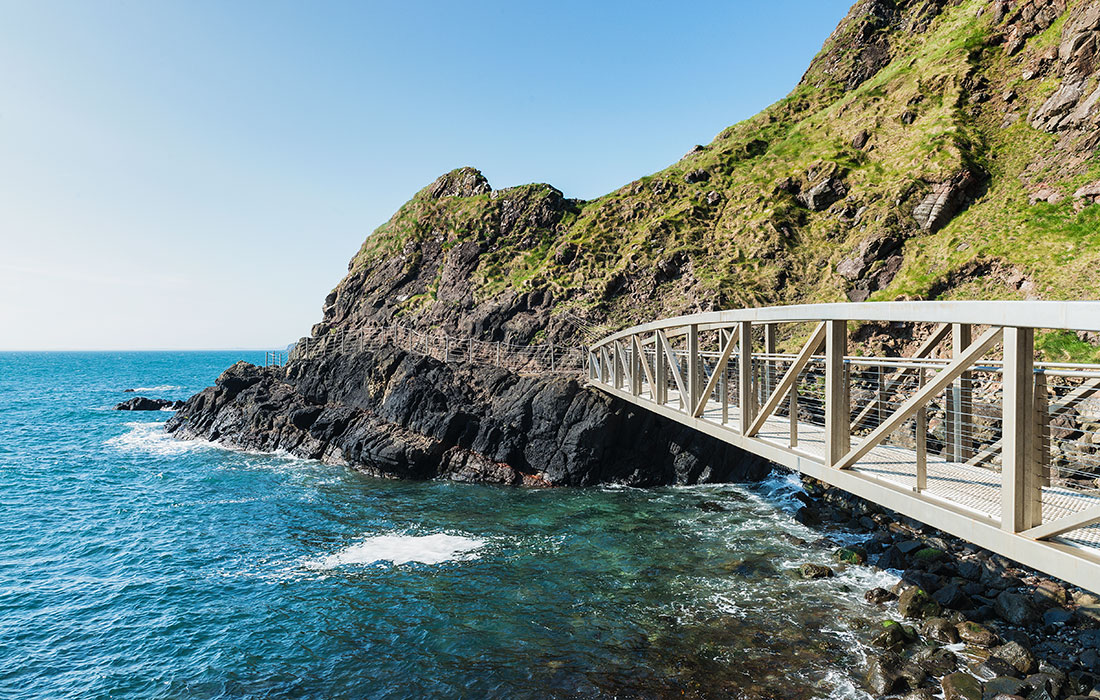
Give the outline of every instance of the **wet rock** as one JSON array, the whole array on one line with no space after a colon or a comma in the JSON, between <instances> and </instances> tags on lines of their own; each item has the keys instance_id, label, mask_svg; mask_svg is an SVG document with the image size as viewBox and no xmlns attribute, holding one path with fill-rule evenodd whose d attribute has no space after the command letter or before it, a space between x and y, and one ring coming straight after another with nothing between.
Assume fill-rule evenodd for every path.
<instances>
[{"instance_id":1,"label":"wet rock","mask_svg":"<svg viewBox=\"0 0 1100 700\"><path fill-rule=\"evenodd\" d=\"M864 565L867 561L867 553L862 547L856 546L851 547L841 547L834 552L834 557L837 561L854 565Z\"/></svg>"},{"instance_id":2,"label":"wet rock","mask_svg":"<svg viewBox=\"0 0 1100 700\"><path fill-rule=\"evenodd\" d=\"M999 695L1016 696L1025 696L1033 689L1028 681L1013 677L1000 676L986 681L984 688L984 696L987 698L993 698Z\"/></svg>"},{"instance_id":3,"label":"wet rock","mask_svg":"<svg viewBox=\"0 0 1100 700\"><path fill-rule=\"evenodd\" d=\"M115 405L114 410L127 411L148 411L169 410L177 410L184 405L184 401L175 401L160 399L153 399L145 397L136 397Z\"/></svg>"},{"instance_id":4,"label":"wet rock","mask_svg":"<svg viewBox=\"0 0 1100 700\"><path fill-rule=\"evenodd\" d=\"M883 629L872 640L872 645L889 651L898 652L908 643L914 640L915 635L907 634L905 627L894 621L888 620L883 623Z\"/></svg>"},{"instance_id":5,"label":"wet rock","mask_svg":"<svg viewBox=\"0 0 1100 700\"><path fill-rule=\"evenodd\" d=\"M923 668L930 674L936 676L943 676L955 671L958 667L958 658L951 650L941 647L926 647L916 652L910 660Z\"/></svg>"},{"instance_id":6,"label":"wet rock","mask_svg":"<svg viewBox=\"0 0 1100 700\"><path fill-rule=\"evenodd\" d=\"M963 590L958 584L949 584L936 591L933 595L933 599L945 608L956 609L966 609L972 607L972 602Z\"/></svg>"},{"instance_id":7,"label":"wet rock","mask_svg":"<svg viewBox=\"0 0 1100 700\"><path fill-rule=\"evenodd\" d=\"M1029 650L1020 644L1014 641L1010 641L1005 644L994 649L992 653L992 657L1001 659L1011 664L1019 674L1027 674L1035 670L1036 666L1034 657Z\"/></svg>"},{"instance_id":8,"label":"wet rock","mask_svg":"<svg viewBox=\"0 0 1100 700\"><path fill-rule=\"evenodd\" d=\"M905 618L916 619L921 619L938 616L941 611L940 605L935 601L920 587L913 587L906 590L899 595L898 606L899 613Z\"/></svg>"},{"instance_id":9,"label":"wet rock","mask_svg":"<svg viewBox=\"0 0 1100 700\"><path fill-rule=\"evenodd\" d=\"M997 635L984 626L975 622L967 621L955 625L961 640L970 644L987 647L994 645L997 641Z\"/></svg>"},{"instance_id":10,"label":"wet rock","mask_svg":"<svg viewBox=\"0 0 1100 700\"><path fill-rule=\"evenodd\" d=\"M919 689L912 690L902 696L902 700L934 700L935 694L931 688L917 688Z\"/></svg>"},{"instance_id":11,"label":"wet rock","mask_svg":"<svg viewBox=\"0 0 1100 700\"><path fill-rule=\"evenodd\" d=\"M830 567L811 563L803 563L799 569L800 576L805 579L813 579L830 578L834 576L835 572Z\"/></svg>"},{"instance_id":12,"label":"wet rock","mask_svg":"<svg viewBox=\"0 0 1100 700\"><path fill-rule=\"evenodd\" d=\"M969 670L977 677L987 680L1000 676L1018 676L1018 672L1012 664L1000 658L992 656L986 659L977 661L969 665Z\"/></svg>"},{"instance_id":13,"label":"wet rock","mask_svg":"<svg viewBox=\"0 0 1100 700\"><path fill-rule=\"evenodd\" d=\"M947 619L939 617L933 617L924 621L921 626L921 634L928 639L945 644L953 644L959 641L958 630Z\"/></svg>"},{"instance_id":14,"label":"wet rock","mask_svg":"<svg viewBox=\"0 0 1100 700\"><path fill-rule=\"evenodd\" d=\"M982 700L983 696L981 681L964 672L955 672L944 677L941 682L941 686L945 700Z\"/></svg>"},{"instance_id":15,"label":"wet rock","mask_svg":"<svg viewBox=\"0 0 1100 700\"><path fill-rule=\"evenodd\" d=\"M1021 594L1006 591L998 595L994 603L995 611L1000 618L1012 624L1022 626L1033 625L1039 621L1039 615L1034 605L1029 598Z\"/></svg>"},{"instance_id":16,"label":"wet rock","mask_svg":"<svg viewBox=\"0 0 1100 700\"><path fill-rule=\"evenodd\" d=\"M902 665L900 657L892 653L873 656L869 659L865 680L867 687L874 693L878 695L885 695L893 692L898 689L901 683L900 669Z\"/></svg>"},{"instance_id":17,"label":"wet rock","mask_svg":"<svg viewBox=\"0 0 1100 700\"><path fill-rule=\"evenodd\" d=\"M876 587L867 591L864 596L866 601L874 605L881 605L894 600L898 597L892 592L880 587Z\"/></svg>"}]
</instances>

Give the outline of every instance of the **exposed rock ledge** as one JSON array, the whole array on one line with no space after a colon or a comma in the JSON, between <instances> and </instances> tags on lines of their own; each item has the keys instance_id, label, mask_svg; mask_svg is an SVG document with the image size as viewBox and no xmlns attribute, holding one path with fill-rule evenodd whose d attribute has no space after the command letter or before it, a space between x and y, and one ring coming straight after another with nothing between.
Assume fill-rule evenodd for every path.
<instances>
[{"instance_id":1,"label":"exposed rock ledge","mask_svg":"<svg viewBox=\"0 0 1100 700\"><path fill-rule=\"evenodd\" d=\"M165 429L183 439L206 439L248 449L267 451L283 450L297 456L344 464L375 476L416 479L444 479L520 485L586 485L616 483L637 486L735 481L761 478L769 468L765 460L581 386L574 378L520 376L495 367L448 364L387 346L375 351L294 362L284 368L260 368L241 362L226 370L215 383L187 401Z\"/></svg>"}]
</instances>

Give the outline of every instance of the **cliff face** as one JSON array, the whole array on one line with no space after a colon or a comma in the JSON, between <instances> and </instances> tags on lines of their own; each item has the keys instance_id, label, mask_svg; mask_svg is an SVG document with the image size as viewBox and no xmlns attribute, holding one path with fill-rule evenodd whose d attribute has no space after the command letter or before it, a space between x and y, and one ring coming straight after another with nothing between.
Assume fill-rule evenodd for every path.
<instances>
[{"instance_id":1,"label":"cliff face","mask_svg":"<svg viewBox=\"0 0 1100 700\"><path fill-rule=\"evenodd\" d=\"M574 378L521 376L494 367L448 364L386 346L379 350L295 361L283 368L259 368L241 362L229 369L210 387L188 400L168 423L167 430L180 438L213 440L259 451L282 450L298 456L351 466L374 476L417 479L441 479L530 486L588 485L611 482L643 487L661 484L719 482L760 478L769 470L765 462L717 441L581 387Z\"/></svg>"},{"instance_id":2,"label":"cliff face","mask_svg":"<svg viewBox=\"0 0 1100 700\"><path fill-rule=\"evenodd\" d=\"M570 200L548 184L493 190L479 172L467 167L445 175L415 196L365 241L344 279L327 299L315 334L398 318L411 325L497 340L577 339L580 327L620 327L666 314L750 305L823 301L943 298L1082 298L1096 296L1100 285L1092 271L1100 261L1100 118L1099 1L860 0L837 28L790 95L749 120L728 128L707 146L696 146L677 163L593 201ZM996 275L973 274L978 269L996 269Z\"/></svg>"},{"instance_id":3,"label":"cliff face","mask_svg":"<svg viewBox=\"0 0 1100 700\"><path fill-rule=\"evenodd\" d=\"M1100 4L1100 0L861 0L851 9L788 97L686 154L679 162L593 201L571 200L547 184L495 189L472 167L450 171L423 189L366 240L338 286L327 296L313 338L391 321L489 341L576 343L597 332L669 315L736 306L824 301L941 298L1090 298L1100 288ZM285 369L230 368L215 386L192 398L168 426L175 434L344 462L378 475L520 483L688 483L750 476L759 463L706 438L660 422L564 379L520 377L497 370L449 365L388 348L375 352L296 359ZM1055 359L1096 359L1097 347L1088 339L1059 337L1038 342ZM887 329L868 326L852 337L884 353L906 343Z\"/></svg>"}]
</instances>

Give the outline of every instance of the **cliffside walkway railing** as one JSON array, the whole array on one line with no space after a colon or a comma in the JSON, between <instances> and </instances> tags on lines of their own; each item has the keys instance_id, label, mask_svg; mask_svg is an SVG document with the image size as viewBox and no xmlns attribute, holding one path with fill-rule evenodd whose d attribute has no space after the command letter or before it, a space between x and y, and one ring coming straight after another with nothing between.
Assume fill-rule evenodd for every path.
<instances>
[{"instance_id":1,"label":"cliffside walkway railing","mask_svg":"<svg viewBox=\"0 0 1100 700\"><path fill-rule=\"evenodd\" d=\"M1062 342L1080 342L1074 332L1100 333L1100 302L974 302L821 304L703 313L647 323L610 335L588 349L588 381L595 388L1032 567L1094 591L1100 590L1100 365L1035 361L1036 331L1053 330ZM908 330L920 339L906 358L850 356L849 323L889 324L893 337ZM775 352L779 340L801 349L793 353Z\"/></svg>"},{"instance_id":2,"label":"cliffside walkway railing","mask_svg":"<svg viewBox=\"0 0 1100 700\"><path fill-rule=\"evenodd\" d=\"M367 326L352 330L341 329L318 338L306 338L299 342L290 353L289 359L313 358L334 353L351 353L379 347L388 343L407 351L430 356L442 362L494 365L520 373L562 373L583 375L586 365L586 352L584 348L566 346L552 343L525 345L448 335L437 331L424 331L399 324Z\"/></svg>"}]
</instances>

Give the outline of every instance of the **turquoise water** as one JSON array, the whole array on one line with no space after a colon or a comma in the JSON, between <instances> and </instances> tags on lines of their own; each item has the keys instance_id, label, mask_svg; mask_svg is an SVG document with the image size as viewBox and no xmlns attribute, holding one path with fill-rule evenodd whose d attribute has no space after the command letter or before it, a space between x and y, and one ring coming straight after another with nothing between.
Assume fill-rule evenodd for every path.
<instances>
[{"instance_id":1,"label":"turquoise water","mask_svg":"<svg viewBox=\"0 0 1100 700\"><path fill-rule=\"evenodd\" d=\"M786 532L810 541L823 535L794 523L790 480L780 476L760 485L655 489L529 490L442 483L405 483L370 479L338 466L170 440L160 429L168 414L111 412L127 387L149 396L185 399L237 359L262 360L261 353L0 354L0 698L206 698L865 697L853 687L876 614L861 602L862 591L885 580L865 569L851 568L833 580L805 582L785 572L802 561L828 561L828 550L792 545Z\"/></svg>"}]
</instances>

